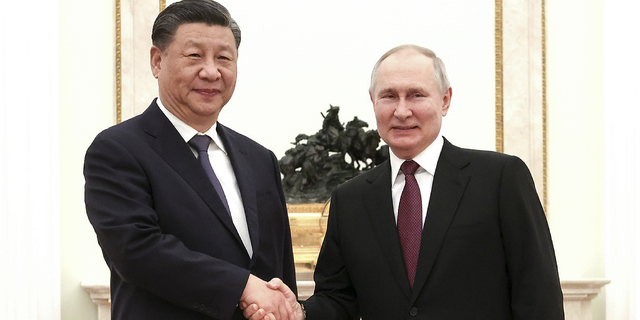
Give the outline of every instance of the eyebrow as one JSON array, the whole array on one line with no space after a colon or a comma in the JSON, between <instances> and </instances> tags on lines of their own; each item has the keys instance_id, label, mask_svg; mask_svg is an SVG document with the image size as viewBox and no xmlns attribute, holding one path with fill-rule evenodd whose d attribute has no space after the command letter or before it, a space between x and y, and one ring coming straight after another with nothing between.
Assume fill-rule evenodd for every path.
<instances>
[{"instance_id":1,"label":"eyebrow","mask_svg":"<svg viewBox=\"0 0 640 320\"><path fill-rule=\"evenodd\" d=\"M396 93L397 91L396 89L392 88L383 88L385 89L381 89L378 94L391 93Z\"/></svg>"},{"instance_id":2,"label":"eyebrow","mask_svg":"<svg viewBox=\"0 0 640 320\"><path fill-rule=\"evenodd\" d=\"M427 93L429 92L426 88L422 87L411 87L406 90L408 92L423 92ZM380 90L378 94L395 93L399 92L398 91L397 89L389 87L390 88L384 88Z\"/></svg>"},{"instance_id":3,"label":"eyebrow","mask_svg":"<svg viewBox=\"0 0 640 320\"><path fill-rule=\"evenodd\" d=\"M189 39L184 43L188 46L192 46L201 47L206 46L203 42L192 39ZM225 44L223 44L219 46L222 50L227 50L233 52L233 50L236 47Z\"/></svg>"}]
</instances>

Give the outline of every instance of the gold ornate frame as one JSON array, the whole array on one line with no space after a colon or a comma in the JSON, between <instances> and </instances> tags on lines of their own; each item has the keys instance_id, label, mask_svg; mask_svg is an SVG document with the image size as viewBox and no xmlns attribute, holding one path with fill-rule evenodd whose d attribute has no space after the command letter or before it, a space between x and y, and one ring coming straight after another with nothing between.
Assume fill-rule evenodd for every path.
<instances>
[{"instance_id":1,"label":"gold ornate frame","mask_svg":"<svg viewBox=\"0 0 640 320\"><path fill-rule=\"evenodd\" d=\"M496 139L495 144L497 152L514 152L505 149L504 94L505 85L504 78L505 57L504 55L503 18L505 3L511 0L495 0L495 125ZM547 111L546 94L546 37L545 0L540 0L540 33L541 59L540 63L541 81L541 129L540 127L542 137L541 146L541 168L536 180L542 180L542 188L538 188L545 212L547 207L547 149L546 118ZM531 159L525 159L525 162L531 162ZM536 177L536 172L534 172L534 180Z\"/></svg>"},{"instance_id":2,"label":"gold ornate frame","mask_svg":"<svg viewBox=\"0 0 640 320\"><path fill-rule=\"evenodd\" d=\"M122 32L121 21L121 0L115 0L115 25L116 29L115 36L116 41L115 48L116 51L115 56L115 67L116 75L115 79L116 95L116 123L120 123L122 120L122 50L121 52L122 45L122 41L121 36Z\"/></svg>"},{"instance_id":3,"label":"gold ornate frame","mask_svg":"<svg viewBox=\"0 0 640 320\"><path fill-rule=\"evenodd\" d=\"M495 114L496 146L496 151L500 152L504 152L504 145L503 136L504 132L503 121L503 58L502 15L502 0L495 0Z\"/></svg>"},{"instance_id":4,"label":"gold ornate frame","mask_svg":"<svg viewBox=\"0 0 640 320\"><path fill-rule=\"evenodd\" d=\"M541 0L541 4L542 8L541 17L542 31L541 29L542 38L541 36L542 48L542 123L543 141L542 145L543 151L543 180L543 193L542 198L543 206L546 213L547 203L547 129L547 121L546 114L547 116L546 81L546 16L545 12L546 6L545 0Z\"/></svg>"}]
</instances>

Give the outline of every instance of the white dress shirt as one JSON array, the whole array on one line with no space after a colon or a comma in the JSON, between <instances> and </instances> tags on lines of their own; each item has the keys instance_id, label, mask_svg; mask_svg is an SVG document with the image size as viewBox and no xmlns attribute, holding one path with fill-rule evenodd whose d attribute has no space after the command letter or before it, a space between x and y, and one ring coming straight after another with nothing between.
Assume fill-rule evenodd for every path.
<instances>
[{"instance_id":1,"label":"white dress shirt","mask_svg":"<svg viewBox=\"0 0 640 320\"><path fill-rule=\"evenodd\" d=\"M197 134L201 134L209 136L213 142L209 146L208 153L210 162L221 185L228 203L231 217L243 243L251 258L253 253L242 199L236 178L229 158L221 139L216 130L217 126L217 122L206 132L199 132L178 118L166 109L158 97L157 102L160 109L174 126L186 143ZM197 159L197 151L191 148L194 155Z\"/></svg>"},{"instance_id":2,"label":"white dress shirt","mask_svg":"<svg viewBox=\"0 0 640 320\"><path fill-rule=\"evenodd\" d=\"M399 169L405 160L413 160L421 166L416 171L414 175L420 189L422 204L422 222L424 227L433 181L438 160L444 144L444 138L439 134L432 144L412 159L402 159L396 156L390 148L391 177L392 195L394 215L397 223L398 213L398 209L402 192L405 184L405 174Z\"/></svg>"}]
</instances>

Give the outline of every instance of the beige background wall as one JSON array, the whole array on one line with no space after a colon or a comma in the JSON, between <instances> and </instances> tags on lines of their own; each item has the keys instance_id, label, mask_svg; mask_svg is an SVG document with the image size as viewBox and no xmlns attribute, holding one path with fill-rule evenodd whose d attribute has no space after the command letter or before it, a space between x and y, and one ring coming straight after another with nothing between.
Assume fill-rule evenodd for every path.
<instances>
[{"instance_id":1,"label":"beige background wall","mask_svg":"<svg viewBox=\"0 0 640 320\"><path fill-rule=\"evenodd\" d=\"M60 133L61 259L61 320L97 319L96 308L87 294L80 286L80 282L93 280L108 281L108 272L97 243L95 235L86 217L83 200L84 182L82 171L84 153L95 136L98 132L114 123L114 101L115 95L114 80L115 68L114 5L112 1L59 0L60 17L59 74L60 90Z\"/></svg>"},{"instance_id":2,"label":"beige background wall","mask_svg":"<svg viewBox=\"0 0 640 320\"><path fill-rule=\"evenodd\" d=\"M463 146L486 149L494 149L493 97L493 5L472 0L465 6L439 1L400 1L400 8L384 16L385 6L361 2L328 1L309 9L295 1L274 1L269 3L283 10L273 11L254 8L264 2L253 2L251 7L245 6L245 0L227 4L243 29L238 88L234 97L221 116L222 122L256 139L282 156L296 133L314 133L322 122L319 113L332 104L341 106L341 121L347 121L356 115L374 125L366 90L371 66L382 52L394 45L411 42L429 46L442 56L449 68L454 91L451 113L445 120L446 134L453 142ZM604 214L603 101L603 39L602 0L574 1L560 0L547 3L547 36L548 212L562 279L604 278L605 254ZM114 4L108 1L59 0L60 173L61 251L61 304L63 320L95 319L96 308L80 286L81 281L106 281L108 273L84 211L81 168L84 152L96 133L114 123ZM604 295L596 299L594 319L604 319ZM410 25L391 32L399 22ZM422 6L420 10L409 9L409 5ZM279 125L287 129L276 130Z\"/></svg>"},{"instance_id":3,"label":"beige background wall","mask_svg":"<svg viewBox=\"0 0 640 320\"><path fill-rule=\"evenodd\" d=\"M563 0L559 1L547 1L547 105L548 201L548 214L556 249L561 279L605 278L604 169L603 73L604 69L603 50L603 0L590 0L578 2ZM594 319L605 319L604 294L600 294L594 302Z\"/></svg>"}]
</instances>

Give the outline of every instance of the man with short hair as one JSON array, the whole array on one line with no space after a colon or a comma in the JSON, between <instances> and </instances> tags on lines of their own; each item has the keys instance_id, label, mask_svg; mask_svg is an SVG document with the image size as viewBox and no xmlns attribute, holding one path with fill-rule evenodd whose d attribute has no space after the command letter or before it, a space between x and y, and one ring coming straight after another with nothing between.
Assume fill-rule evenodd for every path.
<instances>
[{"instance_id":1,"label":"man with short hair","mask_svg":"<svg viewBox=\"0 0 640 320\"><path fill-rule=\"evenodd\" d=\"M452 94L443 62L430 50L414 45L406 45L392 49L381 57L373 69L370 92L380 137L390 146L390 159L336 188L332 193L327 231L318 259L314 275L316 286L314 295L300 305L296 302L294 294L276 278L268 285L285 293L298 319L367 320L431 319L462 320L476 319L505 320L564 320L563 301L550 231L529 170L519 158L495 152L464 149L454 146L440 134L442 119L449 110ZM257 305L242 305L246 316L253 320L271 316Z\"/></svg>"},{"instance_id":2,"label":"man with short hair","mask_svg":"<svg viewBox=\"0 0 640 320\"><path fill-rule=\"evenodd\" d=\"M277 161L273 153L255 142L217 122L220 111L232 96L236 83L240 29L224 6L212 0L184 0L170 5L158 15L153 27L150 63L153 75L158 81L159 95L142 114L101 132L88 149L85 160L85 202L89 219L96 233L111 275L112 319L188 320L203 319L237 320L244 319L238 303L258 303L276 317L284 319L291 317L291 307L280 292L268 289L263 279L282 278L287 285L295 289L295 274L289 225Z\"/></svg>"}]
</instances>

